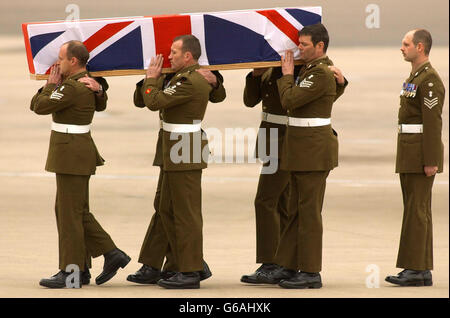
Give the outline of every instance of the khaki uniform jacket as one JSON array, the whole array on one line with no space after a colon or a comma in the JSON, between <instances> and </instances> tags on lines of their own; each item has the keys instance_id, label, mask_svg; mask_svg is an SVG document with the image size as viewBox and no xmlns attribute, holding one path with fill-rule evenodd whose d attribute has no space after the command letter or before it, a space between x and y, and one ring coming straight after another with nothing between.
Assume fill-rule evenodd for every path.
<instances>
[{"instance_id":1,"label":"khaki uniform jacket","mask_svg":"<svg viewBox=\"0 0 450 318\"><path fill-rule=\"evenodd\" d=\"M397 143L396 173L424 173L424 166L438 166L438 173L443 172L443 158L444 148L441 137L442 129L442 113L445 94L445 89L442 81L438 74L428 61L422 65L415 73L411 73L410 77L406 81L400 95L400 107L398 115L398 124L423 124L423 133L399 133Z\"/></svg>"},{"instance_id":2,"label":"khaki uniform jacket","mask_svg":"<svg viewBox=\"0 0 450 318\"><path fill-rule=\"evenodd\" d=\"M53 122L62 124L81 125L86 125L91 124L95 111L101 111L106 108L107 96L105 91L103 96L99 97L82 83L77 80L85 76L88 72L82 72L65 79L58 88L55 84L49 84L39 90L36 95L32 98L30 109L40 115L52 114ZM61 174L82 175L90 175L95 174L96 166L103 165L104 161L100 155L91 136L90 132L82 134L61 133L51 130L50 141L46 165L45 170Z\"/></svg>"},{"instance_id":3,"label":"khaki uniform jacket","mask_svg":"<svg viewBox=\"0 0 450 318\"><path fill-rule=\"evenodd\" d=\"M287 114L286 110L281 105L277 84L277 80L283 76L280 67L268 69L263 75L254 77L251 71L246 77L246 84L243 97L244 103L247 107L253 107L262 101L262 111L270 114L286 116ZM270 136L270 128L278 128L278 134L277 143L278 147L277 158L280 158L282 146L286 129L286 124L282 125L261 120L260 129L265 129L265 136L266 144L265 153L259 153L258 144L258 139L256 142L256 158L264 159L269 154L271 141ZM295 66L294 76L297 76L300 70L301 66ZM274 154L270 154L270 157L274 157Z\"/></svg>"},{"instance_id":4,"label":"khaki uniform jacket","mask_svg":"<svg viewBox=\"0 0 450 318\"><path fill-rule=\"evenodd\" d=\"M215 89L214 87L210 93L209 101L213 103L218 103L223 101L226 97L226 91L223 85L224 80L222 75L217 71L211 71L217 77L218 85ZM161 127L158 132L158 136L153 166L163 166L163 158L162 141L163 131ZM142 87L145 80L141 80L141 81L137 83L133 98L134 100L134 105L141 108L145 107L145 105L142 93ZM165 76L164 82L165 86L168 84L175 73L173 73ZM159 119L162 120L162 112L160 109L159 114Z\"/></svg>"},{"instance_id":5,"label":"khaki uniform jacket","mask_svg":"<svg viewBox=\"0 0 450 318\"><path fill-rule=\"evenodd\" d=\"M198 63L178 71L170 80L167 88L164 88L164 82L166 74L157 79L152 78L148 78L144 81L141 92L145 104L151 111L161 111L164 122L172 124L193 124L203 120L212 87L196 70L200 68ZM171 140L171 132L163 131L162 141L163 159L163 169L166 171L181 171L202 169L206 168L209 154L208 142L204 131L193 133L174 133L175 139ZM178 162L173 162L171 158L171 152L174 145L178 155L178 159L187 158ZM183 138L188 141L184 147L177 147L182 145ZM183 155L183 151L186 151L186 156Z\"/></svg>"},{"instance_id":6,"label":"khaki uniform jacket","mask_svg":"<svg viewBox=\"0 0 450 318\"><path fill-rule=\"evenodd\" d=\"M283 76L277 82L282 105L286 110L289 117L304 118L330 118L333 104L336 99L343 94L344 90L348 83L337 89L333 72L327 67L334 64L328 57L324 56L309 63L301 70L298 78L295 82L292 75ZM337 133L332 129L331 125L315 127L300 127L288 126L281 156L281 169L291 171L324 171L331 170L338 166L338 144Z\"/></svg>"}]
</instances>

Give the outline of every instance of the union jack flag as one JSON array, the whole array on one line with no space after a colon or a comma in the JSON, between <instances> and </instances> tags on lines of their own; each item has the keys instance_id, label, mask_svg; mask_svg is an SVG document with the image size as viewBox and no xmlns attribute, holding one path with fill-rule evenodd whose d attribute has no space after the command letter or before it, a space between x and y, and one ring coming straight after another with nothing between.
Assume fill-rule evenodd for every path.
<instances>
[{"instance_id":1,"label":"union jack flag","mask_svg":"<svg viewBox=\"0 0 450 318\"><path fill-rule=\"evenodd\" d=\"M202 54L199 60L199 65L217 65L272 61L279 61L281 55L288 49L294 50L294 58L298 58L298 31L305 26L321 22L322 11L321 7L307 7L303 8L280 8L172 15L173 16L157 16L53 22L27 23L22 24L30 74L48 74L51 66L56 62L60 46L70 40L83 41L90 53L88 71L133 70L144 70L148 65L151 58L157 54L163 54L166 68L170 67L168 57L173 39L178 35L193 34L199 39L202 47Z\"/></svg>"}]
</instances>

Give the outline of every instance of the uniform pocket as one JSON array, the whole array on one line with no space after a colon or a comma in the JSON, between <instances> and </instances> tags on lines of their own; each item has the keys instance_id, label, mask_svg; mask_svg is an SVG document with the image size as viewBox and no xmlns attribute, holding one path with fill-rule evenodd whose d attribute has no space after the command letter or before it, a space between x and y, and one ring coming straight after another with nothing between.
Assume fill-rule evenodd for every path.
<instances>
[{"instance_id":1,"label":"uniform pocket","mask_svg":"<svg viewBox=\"0 0 450 318\"><path fill-rule=\"evenodd\" d=\"M398 164L397 169L400 169L399 172L418 172L423 171L423 155L422 134L400 134L398 143L397 164Z\"/></svg>"},{"instance_id":2,"label":"uniform pocket","mask_svg":"<svg viewBox=\"0 0 450 318\"><path fill-rule=\"evenodd\" d=\"M50 143L55 145L60 144L68 144L72 140L73 136L70 134L56 132L52 132L51 136Z\"/></svg>"}]
</instances>

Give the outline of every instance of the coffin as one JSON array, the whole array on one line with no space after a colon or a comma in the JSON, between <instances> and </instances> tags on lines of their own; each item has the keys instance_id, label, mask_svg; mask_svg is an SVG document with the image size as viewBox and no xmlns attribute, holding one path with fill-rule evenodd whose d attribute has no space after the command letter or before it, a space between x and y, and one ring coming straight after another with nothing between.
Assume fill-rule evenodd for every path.
<instances>
[{"instance_id":1,"label":"coffin","mask_svg":"<svg viewBox=\"0 0 450 318\"><path fill-rule=\"evenodd\" d=\"M173 39L178 35L193 34L200 40L202 51L199 64L213 70L218 70L272 66L280 65L280 56L287 50L294 50L294 58L298 58L298 31L304 26L321 22L322 18L322 7L297 7L295 8L279 8L184 14L163 16L126 17L122 18L26 23L22 24L24 38L30 75L32 79L45 79L52 65L56 62L60 46L70 40L78 40L83 42L91 53L87 68L93 75L104 76L144 74L151 58L158 54L164 54L164 72L171 72L168 57Z\"/></svg>"}]
</instances>

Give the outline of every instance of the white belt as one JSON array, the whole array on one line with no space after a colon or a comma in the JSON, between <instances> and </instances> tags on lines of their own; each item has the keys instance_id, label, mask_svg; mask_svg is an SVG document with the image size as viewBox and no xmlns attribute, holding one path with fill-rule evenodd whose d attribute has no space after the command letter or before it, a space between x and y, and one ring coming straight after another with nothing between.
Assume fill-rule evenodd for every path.
<instances>
[{"instance_id":1,"label":"white belt","mask_svg":"<svg viewBox=\"0 0 450 318\"><path fill-rule=\"evenodd\" d=\"M268 122L282 125L286 125L287 123L288 117L283 115L277 115L264 112L262 112L262 121L264 121Z\"/></svg>"},{"instance_id":2,"label":"white belt","mask_svg":"<svg viewBox=\"0 0 450 318\"><path fill-rule=\"evenodd\" d=\"M199 131L201 128L201 123L195 124L175 124L163 122L162 125L163 130L165 131L177 133L187 133Z\"/></svg>"},{"instance_id":3,"label":"white belt","mask_svg":"<svg viewBox=\"0 0 450 318\"><path fill-rule=\"evenodd\" d=\"M91 125L77 125L63 124L52 122L51 126L51 130L62 133L81 134L88 133L90 130Z\"/></svg>"},{"instance_id":4,"label":"white belt","mask_svg":"<svg viewBox=\"0 0 450 318\"><path fill-rule=\"evenodd\" d=\"M400 124L398 127L398 132L401 133L423 133L423 125L421 124Z\"/></svg>"},{"instance_id":5,"label":"white belt","mask_svg":"<svg viewBox=\"0 0 450 318\"><path fill-rule=\"evenodd\" d=\"M288 125L290 126L305 127L312 127L330 125L331 123L331 119L329 118L302 118L288 117Z\"/></svg>"},{"instance_id":6,"label":"white belt","mask_svg":"<svg viewBox=\"0 0 450 318\"><path fill-rule=\"evenodd\" d=\"M160 120L159 123L160 130L161 129L163 128L163 120Z\"/></svg>"}]
</instances>

